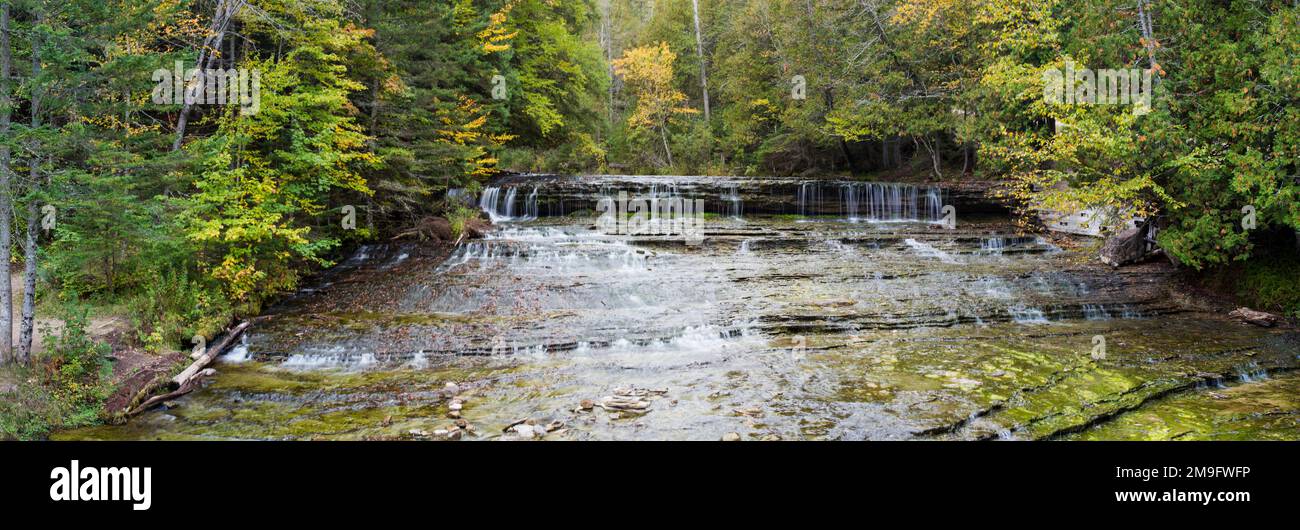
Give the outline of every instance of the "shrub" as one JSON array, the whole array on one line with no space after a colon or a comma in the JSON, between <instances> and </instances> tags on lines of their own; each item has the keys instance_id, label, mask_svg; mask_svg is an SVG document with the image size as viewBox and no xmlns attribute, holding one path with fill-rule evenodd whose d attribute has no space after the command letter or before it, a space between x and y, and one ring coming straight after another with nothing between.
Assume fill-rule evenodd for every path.
<instances>
[{"instance_id":1,"label":"shrub","mask_svg":"<svg viewBox=\"0 0 1300 530\"><path fill-rule=\"evenodd\" d=\"M87 333L88 307L76 305L64 309L65 326L56 334L52 326L41 330L46 350L34 359L30 366L5 366L0 374L16 382L16 388L0 402L0 439L9 438L28 440L45 438L51 429L80 427L98 423L102 414L104 401L109 396L112 367L108 360L112 348L107 344L96 341Z\"/></svg>"},{"instance_id":2,"label":"shrub","mask_svg":"<svg viewBox=\"0 0 1300 530\"><path fill-rule=\"evenodd\" d=\"M215 336L225 324L231 309L219 289L207 286L190 278L185 272L165 271L156 271L152 281L146 283L144 289L127 303L139 341L148 352L157 353L187 343L194 335Z\"/></svg>"},{"instance_id":3,"label":"shrub","mask_svg":"<svg viewBox=\"0 0 1300 530\"><path fill-rule=\"evenodd\" d=\"M57 335L50 329L43 330L46 350L41 363L45 371L46 384L56 401L66 406L70 422L78 425L92 422L97 416L99 407L107 396L106 383L111 375L111 365L107 359L112 347L105 343L96 341L87 333L88 307L74 306L66 310L65 326Z\"/></svg>"},{"instance_id":4,"label":"shrub","mask_svg":"<svg viewBox=\"0 0 1300 530\"><path fill-rule=\"evenodd\" d=\"M465 233L466 225L470 220L475 219L479 216L479 211L459 203L454 203L447 209L446 216L451 226L451 237L453 241L458 239Z\"/></svg>"}]
</instances>

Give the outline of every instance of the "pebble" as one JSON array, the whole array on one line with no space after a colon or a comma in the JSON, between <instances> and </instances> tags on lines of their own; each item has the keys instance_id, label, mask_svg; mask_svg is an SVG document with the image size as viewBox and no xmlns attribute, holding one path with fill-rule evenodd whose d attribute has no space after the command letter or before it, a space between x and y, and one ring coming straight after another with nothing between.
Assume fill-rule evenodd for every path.
<instances>
[{"instance_id":1,"label":"pebble","mask_svg":"<svg viewBox=\"0 0 1300 530\"><path fill-rule=\"evenodd\" d=\"M457 402L453 401L453 402L449 404L449 409L454 412L455 411L460 411L463 407L463 405L459 402Z\"/></svg>"},{"instance_id":2,"label":"pebble","mask_svg":"<svg viewBox=\"0 0 1300 530\"><path fill-rule=\"evenodd\" d=\"M740 441L741 437L739 433L730 432L723 435L721 441L727 442Z\"/></svg>"}]
</instances>

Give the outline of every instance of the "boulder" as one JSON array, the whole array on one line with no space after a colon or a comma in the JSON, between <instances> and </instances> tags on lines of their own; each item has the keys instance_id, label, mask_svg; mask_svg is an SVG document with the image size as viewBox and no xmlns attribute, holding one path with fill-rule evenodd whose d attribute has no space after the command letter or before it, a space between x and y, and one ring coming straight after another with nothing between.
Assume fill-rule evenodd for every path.
<instances>
[{"instance_id":1,"label":"boulder","mask_svg":"<svg viewBox=\"0 0 1300 530\"><path fill-rule=\"evenodd\" d=\"M491 222L485 219L479 218L473 218L465 221L464 228L465 237L469 239L481 239L491 227Z\"/></svg>"},{"instance_id":2,"label":"boulder","mask_svg":"<svg viewBox=\"0 0 1300 530\"><path fill-rule=\"evenodd\" d=\"M1145 228L1132 228L1122 231L1106 240L1100 252L1100 258L1102 262L1113 267L1117 267L1138 261L1144 257L1146 253Z\"/></svg>"},{"instance_id":3,"label":"boulder","mask_svg":"<svg viewBox=\"0 0 1300 530\"><path fill-rule=\"evenodd\" d=\"M1279 316L1264 312L1258 311L1243 307L1241 307L1229 313L1230 316L1243 322L1263 327L1272 327L1278 324L1282 320Z\"/></svg>"}]
</instances>

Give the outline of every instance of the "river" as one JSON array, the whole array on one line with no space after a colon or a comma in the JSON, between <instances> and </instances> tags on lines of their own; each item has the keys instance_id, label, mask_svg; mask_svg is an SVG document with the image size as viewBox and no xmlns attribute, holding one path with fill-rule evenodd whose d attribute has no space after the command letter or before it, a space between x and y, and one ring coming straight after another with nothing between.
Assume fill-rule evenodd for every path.
<instances>
[{"instance_id":1,"label":"river","mask_svg":"<svg viewBox=\"0 0 1300 530\"><path fill-rule=\"evenodd\" d=\"M1015 232L1009 215L974 195L941 186L701 177L517 177L499 182L477 199L497 223L487 237L450 248L414 244L368 245L268 312L273 315L214 365L218 372L201 389L125 423L59 433L58 439L683 439L1002 439L1300 439L1300 359L1295 335L1246 326L1191 307L1166 264L1152 263L1113 270L1100 265L1086 246L1062 249L1047 239ZM647 198L704 198L707 211L703 241L690 245L680 237L612 235L595 224L594 201L620 191ZM956 228L939 224L948 204L956 206Z\"/></svg>"}]
</instances>

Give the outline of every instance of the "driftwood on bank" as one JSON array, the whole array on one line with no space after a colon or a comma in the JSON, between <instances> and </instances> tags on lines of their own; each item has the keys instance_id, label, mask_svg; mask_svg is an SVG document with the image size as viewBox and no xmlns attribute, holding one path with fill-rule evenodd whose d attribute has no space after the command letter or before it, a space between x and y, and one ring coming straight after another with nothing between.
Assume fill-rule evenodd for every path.
<instances>
[{"instance_id":1,"label":"driftwood on bank","mask_svg":"<svg viewBox=\"0 0 1300 530\"><path fill-rule=\"evenodd\" d=\"M164 394L153 396L127 412L125 416L133 416L151 408L156 405L183 395L193 390L201 378L215 372L205 368L228 348L252 325L265 317L259 317L244 321L224 335L222 339L211 346L188 367L164 385L171 390ZM152 386L141 393L155 391L159 386Z\"/></svg>"},{"instance_id":2,"label":"driftwood on bank","mask_svg":"<svg viewBox=\"0 0 1300 530\"><path fill-rule=\"evenodd\" d=\"M1245 307L1241 307L1229 313L1230 316L1243 322L1263 327L1272 327L1276 325L1282 320L1279 316L1268 313L1254 310Z\"/></svg>"}]
</instances>

